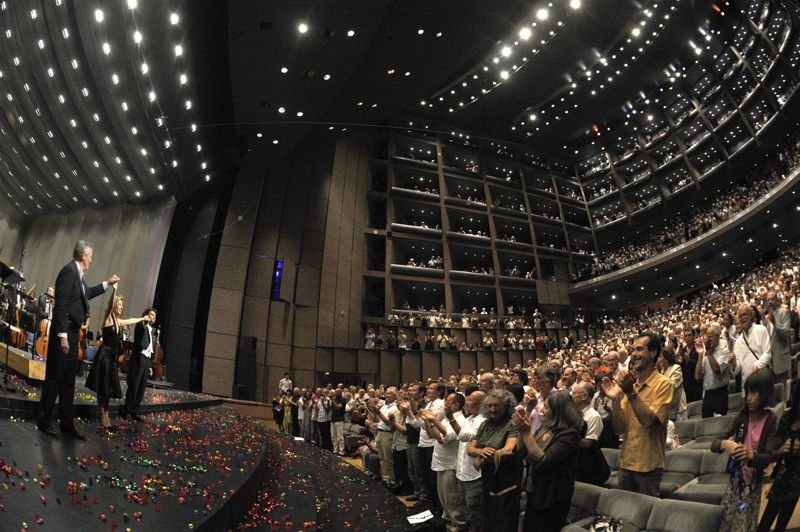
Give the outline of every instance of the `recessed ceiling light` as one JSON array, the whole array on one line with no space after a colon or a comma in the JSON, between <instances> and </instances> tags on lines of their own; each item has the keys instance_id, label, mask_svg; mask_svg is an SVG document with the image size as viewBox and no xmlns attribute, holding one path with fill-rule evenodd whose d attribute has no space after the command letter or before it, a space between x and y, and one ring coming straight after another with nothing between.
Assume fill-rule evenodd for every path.
<instances>
[{"instance_id":1,"label":"recessed ceiling light","mask_svg":"<svg viewBox=\"0 0 800 532\"><path fill-rule=\"evenodd\" d=\"M298 111L296 114L297 117L301 117L305 114L301 111Z\"/></svg>"},{"instance_id":2,"label":"recessed ceiling light","mask_svg":"<svg viewBox=\"0 0 800 532\"><path fill-rule=\"evenodd\" d=\"M581 0L570 0L570 4L569 4L572 9L579 9L581 6Z\"/></svg>"},{"instance_id":3,"label":"recessed ceiling light","mask_svg":"<svg viewBox=\"0 0 800 532\"><path fill-rule=\"evenodd\" d=\"M96 9L94 13L95 19L98 23L100 23L104 21L104 14L102 10L100 9Z\"/></svg>"},{"instance_id":4,"label":"recessed ceiling light","mask_svg":"<svg viewBox=\"0 0 800 532\"><path fill-rule=\"evenodd\" d=\"M139 45L142 41L142 34L137 30L136 30L133 35L134 42Z\"/></svg>"},{"instance_id":5,"label":"recessed ceiling light","mask_svg":"<svg viewBox=\"0 0 800 532\"><path fill-rule=\"evenodd\" d=\"M263 133L259 132L256 134L257 138L261 138L263 137Z\"/></svg>"},{"instance_id":6,"label":"recessed ceiling light","mask_svg":"<svg viewBox=\"0 0 800 532\"><path fill-rule=\"evenodd\" d=\"M176 13L171 13L170 16L170 21L171 25L177 25L179 22L179 15Z\"/></svg>"},{"instance_id":7,"label":"recessed ceiling light","mask_svg":"<svg viewBox=\"0 0 800 532\"><path fill-rule=\"evenodd\" d=\"M418 35L423 35L424 33L424 29L420 28L419 30L418 28L418 32L417 30Z\"/></svg>"},{"instance_id":8,"label":"recessed ceiling light","mask_svg":"<svg viewBox=\"0 0 800 532\"><path fill-rule=\"evenodd\" d=\"M276 145L280 142L279 141L278 139L273 139L272 143Z\"/></svg>"},{"instance_id":9,"label":"recessed ceiling light","mask_svg":"<svg viewBox=\"0 0 800 532\"><path fill-rule=\"evenodd\" d=\"M530 38L532 33L530 29L526 27L524 27L519 31L519 35L520 39L524 40L528 40Z\"/></svg>"},{"instance_id":10,"label":"recessed ceiling light","mask_svg":"<svg viewBox=\"0 0 800 532\"><path fill-rule=\"evenodd\" d=\"M353 30L348 30L347 32L347 36L349 37L353 37L355 35L355 31Z\"/></svg>"},{"instance_id":11,"label":"recessed ceiling light","mask_svg":"<svg viewBox=\"0 0 800 532\"><path fill-rule=\"evenodd\" d=\"M288 73L288 68L286 67L282 67L280 71L284 74Z\"/></svg>"},{"instance_id":12,"label":"recessed ceiling light","mask_svg":"<svg viewBox=\"0 0 800 532\"><path fill-rule=\"evenodd\" d=\"M443 33L441 32L437 32L435 36L438 38L442 37Z\"/></svg>"},{"instance_id":13,"label":"recessed ceiling light","mask_svg":"<svg viewBox=\"0 0 800 532\"><path fill-rule=\"evenodd\" d=\"M547 19L549 15L548 9L542 8L536 12L536 17L538 20L543 21Z\"/></svg>"},{"instance_id":14,"label":"recessed ceiling light","mask_svg":"<svg viewBox=\"0 0 800 532\"><path fill-rule=\"evenodd\" d=\"M281 114L285 113L285 108L283 107L279 107L278 110L279 113Z\"/></svg>"},{"instance_id":15,"label":"recessed ceiling light","mask_svg":"<svg viewBox=\"0 0 800 532\"><path fill-rule=\"evenodd\" d=\"M330 74L325 74L323 77L323 79L327 81L328 80L332 77L331 76Z\"/></svg>"},{"instance_id":16,"label":"recessed ceiling light","mask_svg":"<svg viewBox=\"0 0 800 532\"><path fill-rule=\"evenodd\" d=\"M300 23L297 28L299 33L303 34L307 32L309 28L308 28L307 24L303 23Z\"/></svg>"}]
</instances>

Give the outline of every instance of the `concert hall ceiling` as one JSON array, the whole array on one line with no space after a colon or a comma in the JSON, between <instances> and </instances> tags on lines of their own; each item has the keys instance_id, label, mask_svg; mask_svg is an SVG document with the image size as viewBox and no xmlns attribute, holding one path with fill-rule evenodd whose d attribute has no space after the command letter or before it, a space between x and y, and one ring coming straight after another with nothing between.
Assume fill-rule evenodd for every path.
<instances>
[{"instance_id":1,"label":"concert hall ceiling","mask_svg":"<svg viewBox=\"0 0 800 532\"><path fill-rule=\"evenodd\" d=\"M706 54L714 54L712 36L729 8L728 2L709 3L684 0L441 1L417 0L228 0L131 0L95 1L43 0L28 2L0 1L0 36L5 48L0 60L0 192L25 216L107 206L119 203L140 203L171 194L180 202L195 193L212 192L236 174L229 167L250 148L271 164L310 134L347 135L368 126L392 124L401 115L415 116L512 142L528 143L563 155L582 156L597 134L591 127L639 110L631 122L645 120L647 105L657 105L657 94L702 73L696 62Z\"/></svg>"}]
</instances>

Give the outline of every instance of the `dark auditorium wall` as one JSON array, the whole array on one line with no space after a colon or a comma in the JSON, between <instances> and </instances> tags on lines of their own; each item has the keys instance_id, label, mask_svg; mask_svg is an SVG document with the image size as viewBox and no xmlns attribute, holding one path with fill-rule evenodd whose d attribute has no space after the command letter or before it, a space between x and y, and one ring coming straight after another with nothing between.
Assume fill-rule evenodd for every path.
<instances>
[{"instance_id":1,"label":"dark auditorium wall","mask_svg":"<svg viewBox=\"0 0 800 532\"><path fill-rule=\"evenodd\" d=\"M12 262L9 266L16 266L17 259L19 255L19 243L21 234L25 225L23 218L18 213L17 207L11 205L6 197L0 197L0 260Z\"/></svg>"},{"instance_id":2,"label":"dark auditorium wall","mask_svg":"<svg viewBox=\"0 0 800 532\"><path fill-rule=\"evenodd\" d=\"M291 371L296 383L306 386L314 384L317 372L336 371L354 373L359 370L356 347L360 344L364 230L371 140L365 136L335 142L324 138L312 138L299 145L286 160L268 169L259 164L257 153L248 154L243 161L228 211L213 283L204 354L203 391L221 395L232 395L237 351L240 337L256 337L256 391L248 393L250 399L269 400L284 372ZM284 260L284 277L279 301L269 300L275 260Z\"/></svg>"}]
</instances>

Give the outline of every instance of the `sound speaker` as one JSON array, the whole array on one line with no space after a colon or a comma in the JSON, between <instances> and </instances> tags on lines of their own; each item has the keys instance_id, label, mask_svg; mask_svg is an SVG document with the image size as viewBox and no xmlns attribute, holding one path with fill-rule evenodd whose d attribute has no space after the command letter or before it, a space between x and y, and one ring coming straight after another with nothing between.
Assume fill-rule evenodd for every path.
<instances>
[{"instance_id":1,"label":"sound speaker","mask_svg":"<svg viewBox=\"0 0 800 532\"><path fill-rule=\"evenodd\" d=\"M239 349L237 352L235 370L235 377L232 396L237 399L250 400L255 400L256 384L256 338L251 336L245 336L241 338Z\"/></svg>"}]
</instances>

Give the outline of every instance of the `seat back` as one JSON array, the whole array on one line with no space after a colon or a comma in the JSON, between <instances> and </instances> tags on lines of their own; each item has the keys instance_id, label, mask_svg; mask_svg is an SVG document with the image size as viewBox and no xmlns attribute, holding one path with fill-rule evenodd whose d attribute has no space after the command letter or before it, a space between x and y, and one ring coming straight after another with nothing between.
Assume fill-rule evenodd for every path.
<instances>
[{"instance_id":1,"label":"seat back","mask_svg":"<svg viewBox=\"0 0 800 532\"><path fill-rule=\"evenodd\" d=\"M727 474L728 455L725 453L716 453L709 451L705 451L703 455L700 471L700 475L721 474Z\"/></svg>"},{"instance_id":2,"label":"seat back","mask_svg":"<svg viewBox=\"0 0 800 532\"><path fill-rule=\"evenodd\" d=\"M651 532L684 532L688 530L702 530L713 531L719 529L722 515L722 507L694 502L666 499L656 501L649 515L647 530Z\"/></svg>"},{"instance_id":3,"label":"seat back","mask_svg":"<svg viewBox=\"0 0 800 532\"><path fill-rule=\"evenodd\" d=\"M626 530L630 529L628 525L635 527L636 530L645 530L652 508L659 499L649 496L637 493L615 489L610 489L604 491L600 496L596 514L609 516L623 521L626 525Z\"/></svg>"},{"instance_id":4,"label":"seat back","mask_svg":"<svg viewBox=\"0 0 800 532\"><path fill-rule=\"evenodd\" d=\"M687 403L687 416L689 419L701 417L702 413L702 401L695 401Z\"/></svg>"},{"instance_id":5,"label":"seat back","mask_svg":"<svg viewBox=\"0 0 800 532\"><path fill-rule=\"evenodd\" d=\"M702 461L706 451L700 450L679 450L670 451L666 453L664 472L688 473L697 476L700 474Z\"/></svg>"},{"instance_id":6,"label":"seat back","mask_svg":"<svg viewBox=\"0 0 800 532\"><path fill-rule=\"evenodd\" d=\"M601 494L606 490L600 487L580 482L576 482L567 519L567 523L572 523L586 518L590 516L595 515Z\"/></svg>"},{"instance_id":7,"label":"seat back","mask_svg":"<svg viewBox=\"0 0 800 532\"><path fill-rule=\"evenodd\" d=\"M678 434L681 444L683 444L689 441L694 439L695 435L695 426L698 420L694 419L688 420L680 420L674 422L677 434Z\"/></svg>"},{"instance_id":8,"label":"seat back","mask_svg":"<svg viewBox=\"0 0 800 532\"><path fill-rule=\"evenodd\" d=\"M700 420L695 427L695 440L707 441L715 439L718 436L730 425L734 417L732 414L727 416L713 417Z\"/></svg>"},{"instance_id":9,"label":"seat back","mask_svg":"<svg viewBox=\"0 0 800 532\"><path fill-rule=\"evenodd\" d=\"M744 397L742 393L734 393L728 395L728 412L732 413L740 411L744 405Z\"/></svg>"},{"instance_id":10,"label":"seat back","mask_svg":"<svg viewBox=\"0 0 800 532\"><path fill-rule=\"evenodd\" d=\"M773 398L773 403L777 403L784 402L786 398L784 395L785 391L785 387L784 383L780 382L774 385Z\"/></svg>"},{"instance_id":11,"label":"seat back","mask_svg":"<svg viewBox=\"0 0 800 532\"><path fill-rule=\"evenodd\" d=\"M612 471L616 471L618 468L618 463L620 451L619 449L606 448L602 448L601 450L604 456L609 467Z\"/></svg>"}]
</instances>

